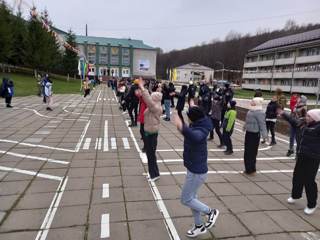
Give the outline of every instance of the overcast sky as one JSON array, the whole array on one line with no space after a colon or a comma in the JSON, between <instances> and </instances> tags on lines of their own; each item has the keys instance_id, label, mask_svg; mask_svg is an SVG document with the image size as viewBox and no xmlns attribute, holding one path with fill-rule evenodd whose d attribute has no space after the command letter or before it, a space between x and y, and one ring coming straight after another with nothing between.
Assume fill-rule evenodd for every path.
<instances>
[{"instance_id":1,"label":"overcast sky","mask_svg":"<svg viewBox=\"0 0 320 240\"><path fill-rule=\"evenodd\" d=\"M55 26L64 30L72 29L76 34L85 35L85 24L88 23L89 35L95 36L142 39L146 44L156 47L160 47L164 50L181 49L217 39L223 40L228 33L232 30L243 34L248 33L254 34L259 29L275 29L282 28L288 19L292 19L299 23L320 23L320 0L314 0L220 0L89 0L33 0L39 10L47 9ZM31 4L32 0L24 0ZM11 3L15 0L6 0Z\"/></svg>"}]
</instances>

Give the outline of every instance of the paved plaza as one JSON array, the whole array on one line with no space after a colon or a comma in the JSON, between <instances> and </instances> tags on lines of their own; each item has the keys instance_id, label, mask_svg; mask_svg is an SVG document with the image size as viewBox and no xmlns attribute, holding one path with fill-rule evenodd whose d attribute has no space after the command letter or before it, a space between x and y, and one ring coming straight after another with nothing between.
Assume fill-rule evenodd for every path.
<instances>
[{"instance_id":1,"label":"paved plaza","mask_svg":"<svg viewBox=\"0 0 320 240\"><path fill-rule=\"evenodd\" d=\"M0 107L0 240L82 240L86 239L139 240L171 240L188 239L184 233L194 224L190 210L181 204L179 199L186 172L182 162L183 138L171 122L162 121L157 150L161 179L155 183L148 183L146 176L147 171L146 156L140 150L142 146L138 128L128 128L128 116L119 111L115 93L102 84L86 99L79 95L54 95L54 111L48 112L38 96L14 98L13 109ZM220 210L220 217L214 227L199 239L279 240L290 239L302 239L313 240L320 239L320 209L313 216L306 216L303 212L306 202L305 198L294 205L287 205L286 200L290 194L292 173L295 161L285 156L289 137L278 135L277 146L260 145L257 167L259 171L256 175L251 177L242 175L243 165L243 149L244 135L241 121L237 121L236 129L233 136L235 152L232 156L225 156L215 140L208 143L209 172L207 181L199 193L199 198L210 206Z\"/></svg>"}]
</instances>

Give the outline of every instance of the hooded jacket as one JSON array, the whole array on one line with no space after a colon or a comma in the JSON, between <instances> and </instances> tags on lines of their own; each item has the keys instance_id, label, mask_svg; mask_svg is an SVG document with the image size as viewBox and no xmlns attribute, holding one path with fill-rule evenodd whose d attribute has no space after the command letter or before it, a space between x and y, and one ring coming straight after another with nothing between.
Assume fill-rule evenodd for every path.
<instances>
[{"instance_id":1,"label":"hooded jacket","mask_svg":"<svg viewBox=\"0 0 320 240\"><path fill-rule=\"evenodd\" d=\"M162 93L158 92L154 92L150 95L147 89L142 90L142 97L147 106L147 108L144 112L144 128L146 132L151 133L157 133L159 130L160 122L160 118L162 114L162 109L161 105Z\"/></svg>"},{"instance_id":2,"label":"hooded jacket","mask_svg":"<svg viewBox=\"0 0 320 240\"><path fill-rule=\"evenodd\" d=\"M266 119L277 119L277 110L280 106L278 105L277 101L270 101L268 105L267 104L266 113Z\"/></svg>"},{"instance_id":3,"label":"hooded jacket","mask_svg":"<svg viewBox=\"0 0 320 240\"><path fill-rule=\"evenodd\" d=\"M212 121L208 117L204 117L195 122L191 123L189 127L186 125L183 126L182 133L184 136L184 150L183 154L184 166L191 172L197 174L202 174L207 173L208 169L207 162L208 153L207 148L207 137L209 133L213 128Z\"/></svg>"}]
</instances>

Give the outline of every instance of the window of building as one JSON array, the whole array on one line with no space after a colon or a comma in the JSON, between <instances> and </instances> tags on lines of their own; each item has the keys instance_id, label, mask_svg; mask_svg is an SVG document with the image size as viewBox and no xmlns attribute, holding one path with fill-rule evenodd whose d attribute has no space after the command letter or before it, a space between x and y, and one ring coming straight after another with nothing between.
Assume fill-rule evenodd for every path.
<instances>
[{"instance_id":1,"label":"window of building","mask_svg":"<svg viewBox=\"0 0 320 240\"><path fill-rule=\"evenodd\" d=\"M94 45L88 45L87 49L88 51L88 60L90 64L95 64L96 62L96 46Z\"/></svg>"},{"instance_id":2,"label":"window of building","mask_svg":"<svg viewBox=\"0 0 320 240\"><path fill-rule=\"evenodd\" d=\"M278 59L282 59L289 58L293 57L294 53L293 51L288 51L284 52L281 52L276 55L277 60Z\"/></svg>"},{"instance_id":3,"label":"window of building","mask_svg":"<svg viewBox=\"0 0 320 240\"><path fill-rule=\"evenodd\" d=\"M122 65L126 66L130 65L130 50L127 48L123 48L122 51Z\"/></svg>"},{"instance_id":4,"label":"window of building","mask_svg":"<svg viewBox=\"0 0 320 240\"><path fill-rule=\"evenodd\" d=\"M111 57L110 61L111 65L118 65L119 63L119 48L115 47L111 47Z\"/></svg>"},{"instance_id":5,"label":"window of building","mask_svg":"<svg viewBox=\"0 0 320 240\"><path fill-rule=\"evenodd\" d=\"M101 46L100 49L99 63L102 64L108 64L108 47L104 46Z\"/></svg>"},{"instance_id":6,"label":"window of building","mask_svg":"<svg viewBox=\"0 0 320 240\"><path fill-rule=\"evenodd\" d=\"M316 79L306 79L302 80L302 86L309 87L317 87L318 84L318 80Z\"/></svg>"},{"instance_id":7,"label":"window of building","mask_svg":"<svg viewBox=\"0 0 320 240\"><path fill-rule=\"evenodd\" d=\"M280 85L286 86L290 85L290 81L292 80L283 79L281 80L280 81Z\"/></svg>"}]
</instances>

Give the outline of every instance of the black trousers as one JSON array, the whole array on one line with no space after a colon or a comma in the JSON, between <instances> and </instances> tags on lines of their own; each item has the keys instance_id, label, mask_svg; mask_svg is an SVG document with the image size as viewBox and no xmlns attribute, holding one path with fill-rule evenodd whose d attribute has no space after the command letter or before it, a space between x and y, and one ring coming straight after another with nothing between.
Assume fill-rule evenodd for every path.
<instances>
[{"instance_id":1,"label":"black trousers","mask_svg":"<svg viewBox=\"0 0 320 240\"><path fill-rule=\"evenodd\" d=\"M183 123L185 123L184 120L182 113L182 110L177 110L178 115L182 122Z\"/></svg>"},{"instance_id":2,"label":"black trousers","mask_svg":"<svg viewBox=\"0 0 320 240\"><path fill-rule=\"evenodd\" d=\"M5 101L7 105L10 105L12 100L12 96L7 96L6 98L5 96Z\"/></svg>"},{"instance_id":3,"label":"black trousers","mask_svg":"<svg viewBox=\"0 0 320 240\"><path fill-rule=\"evenodd\" d=\"M257 156L260 139L260 135L259 131L258 133L248 132L248 130L245 134L245 144L244 159L245 169L246 173L252 173L256 171L256 158Z\"/></svg>"},{"instance_id":4,"label":"black trousers","mask_svg":"<svg viewBox=\"0 0 320 240\"><path fill-rule=\"evenodd\" d=\"M217 134L219 138L220 144L220 145L224 145L224 143L222 135L220 129L220 121L216 119L213 119L211 118L213 125L214 129L213 130L210 131L210 138L213 138L214 136L214 131L215 129L215 131Z\"/></svg>"},{"instance_id":5,"label":"black trousers","mask_svg":"<svg viewBox=\"0 0 320 240\"><path fill-rule=\"evenodd\" d=\"M158 168L156 155L157 141L158 133L154 133L156 134L146 135L145 136L145 143L146 153L148 160L148 167L150 178L154 178L159 176L159 170Z\"/></svg>"},{"instance_id":6,"label":"black trousers","mask_svg":"<svg viewBox=\"0 0 320 240\"><path fill-rule=\"evenodd\" d=\"M267 132L269 133L269 131L271 132L272 140L272 142L275 142L275 122L270 121L266 121Z\"/></svg>"},{"instance_id":7,"label":"black trousers","mask_svg":"<svg viewBox=\"0 0 320 240\"><path fill-rule=\"evenodd\" d=\"M174 97L172 96L170 97L171 103L171 107L175 107L174 101Z\"/></svg>"},{"instance_id":8,"label":"black trousers","mask_svg":"<svg viewBox=\"0 0 320 240\"><path fill-rule=\"evenodd\" d=\"M140 129L141 141L142 139L144 146L143 144L143 148L145 148L145 134L144 127L144 123L140 123Z\"/></svg>"},{"instance_id":9,"label":"black trousers","mask_svg":"<svg viewBox=\"0 0 320 240\"><path fill-rule=\"evenodd\" d=\"M291 193L292 198L297 199L302 197L303 188L305 188L307 200L308 204L306 205L310 208L314 208L317 204L318 191L317 184L315 180L319 168L320 158L309 158L305 156L299 155L298 156L296 163L293 174L292 185L292 195Z\"/></svg>"},{"instance_id":10,"label":"black trousers","mask_svg":"<svg viewBox=\"0 0 320 240\"><path fill-rule=\"evenodd\" d=\"M231 136L233 132L232 131L228 132L227 133L226 129L223 129L223 141L227 148L225 149L228 151L233 151L233 147L232 143Z\"/></svg>"},{"instance_id":11,"label":"black trousers","mask_svg":"<svg viewBox=\"0 0 320 240\"><path fill-rule=\"evenodd\" d=\"M131 124L135 124L133 125L137 124L138 110L138 103L130 103L128 108L128 112L131 120ZM134 113L135 116L133 116L133 111Z\"/></svg>"},{"instance_id":12,"label":"black trousers","mask_svg":"<svg viewBox=\"0 0 320 240\"><path fill-rule=\"evenodd\" d=\"M85 89L84 94L84 98L90 94L90 89Z\"/></svg>"}]
</instances>

